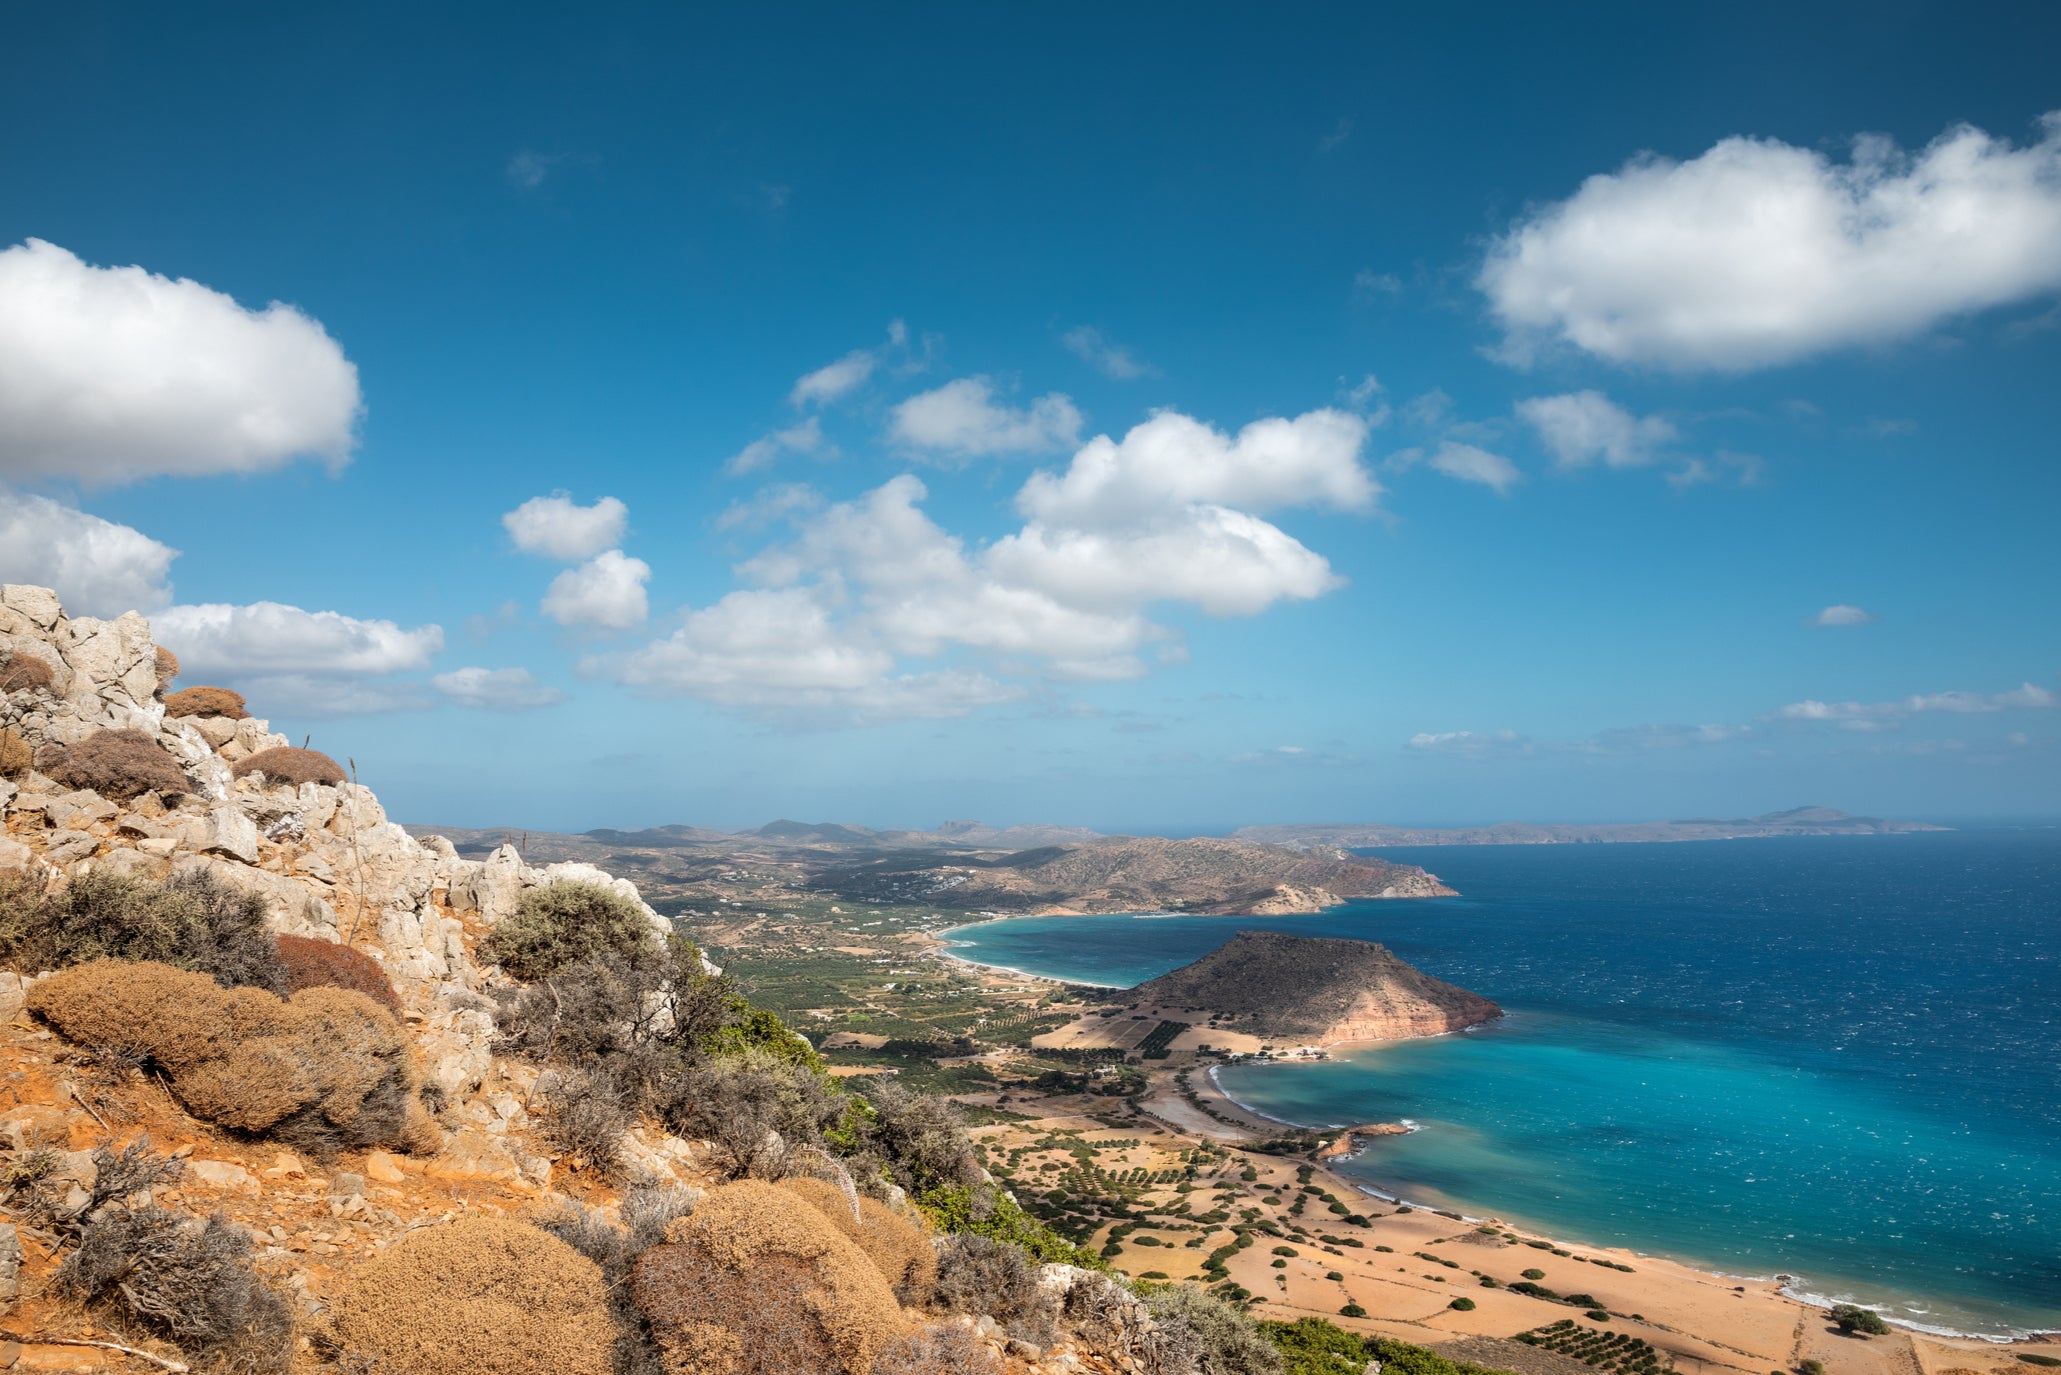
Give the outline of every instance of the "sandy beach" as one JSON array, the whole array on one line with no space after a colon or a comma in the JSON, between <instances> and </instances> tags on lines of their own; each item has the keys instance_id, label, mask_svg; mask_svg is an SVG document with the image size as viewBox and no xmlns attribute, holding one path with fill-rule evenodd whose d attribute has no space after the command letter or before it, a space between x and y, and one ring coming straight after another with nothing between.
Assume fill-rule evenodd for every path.
<instances>
[{"instance_id":1,"label":"sandy beach","mask_svg":"<svg viewBox=\"0 0 2061 1375\"><path fill-rule=\"evenodd\" d=\"M1006 1107L1028 1118L976 1129L992 1158L1009 1161L1018 1189L1072 1163L1055 1139L1070 1139L1096 1149L1097 1170L1174 1178L1175 1167L1204 1155L1214 1163L1186 1192L1164 1188L1167 1207L1187 1198L1198 1217L1212 1191L1217 1209L1253 1225L1253 1242L1225 1261L1231 1280L1252 1292L1259 1316L1283 1319L1317 1315L1356 1331L1377 1332L1520 1375L1594 1375L1595 1368L1512 1338L1565 1321L1645 1340L1681 1375L1783 1375L1814 1359L1835 1375L2033 1375L2017 1351L2061 1356L2061 1342L1995 1342L1898 1329L1872 1339L1842 1336L1824 1309L1784 1294L1777 1279L1734 1277L1619 1248L1590 1246L1504 1223L1489 1210L1392 1203L1369 1195L1360 1180L1298 1158L1240 1149L1283 1130L1224 1095L1199 1069L1187 1076L1192 1102L1171 1071L1159 1070L1131 1113L1123 1101L1084 1095L1029 1097L1012 1092ZM1207 1257L1238 1240L1229 1220L1213 1226L1165 1221L1120 1230L1116 1269L1143 1278L1201 1279ZM1577 1304L1511 1289L1527 1281ZM1088 1241L1097 1248L1113 1240L1106 1223Z\"/></svg>"}]
</instances>

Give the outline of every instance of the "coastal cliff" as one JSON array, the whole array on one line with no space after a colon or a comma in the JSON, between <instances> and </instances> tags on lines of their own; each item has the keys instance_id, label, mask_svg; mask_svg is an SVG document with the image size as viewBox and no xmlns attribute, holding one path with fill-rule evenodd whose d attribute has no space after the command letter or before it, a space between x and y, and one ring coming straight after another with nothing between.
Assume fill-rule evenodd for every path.
<instances>
[{"instance_id":1,"label":"coastal cliff","mask_svg":"<svg viewBox=\"0 0 2061 1375\"><path fill-rule=\"evenodd\" d=\"M1204 1012L1249 1034L1321 1045L1360 1041L1406 1039L1456 1032L1501 1017L1502 1009L1489 999L1421 972L1379 944L1346 939L1301 937L1274 932L1241 931L1230 942L1198 960L1133 988L1128 1000L1132 1007L1157 1009L1161 1013Z\"/></svg>"}]
</instances>

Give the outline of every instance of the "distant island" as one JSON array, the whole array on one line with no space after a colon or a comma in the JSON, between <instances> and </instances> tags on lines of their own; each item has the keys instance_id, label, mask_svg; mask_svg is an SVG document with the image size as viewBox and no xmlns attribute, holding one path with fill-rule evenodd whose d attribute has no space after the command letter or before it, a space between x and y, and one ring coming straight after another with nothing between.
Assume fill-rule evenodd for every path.
<instances>
[{"instance_id":1,"label":"distant island","mask_svg":"<svg viewBox=\"0 0 2061 1375\"><path fill-rule=\"evenodd\" d=\"M1952 828L1927 823L1858 816L1828 807L1804 806L1742 819L1701 818L1653 822L1577 824L1507 822L1475 827L1430 828L1368 823L1246 826L1232 833L1234 838L1295 848L1457 845L1523 845L1583 843L1638 843L1804 836L1860 836L1944 831Z\"/></svg>"},{"instance_id":2,"label":"distant island","mask_svg":"<svg viewBox=\"0 0 2061 1375\"><path fill-rule=\"evenodd\" d=\"M1178 1035L1160 1034L1169 1046L1188 1040L1224 1049L1257 1049L1259 1045L1318 1047L1350 1042L1421 1038L1460 1031L1499 1018L1504 1011L1489 999L1421 972L1378 943L1346 939L1303 937L1268 931L1240 931L1226 944L1195 961L1116 996L1111 1004L1040 1041L1042 1045L1129 1049L1156 1028L1178 1027Z\"/></svg>"}]
</instances>

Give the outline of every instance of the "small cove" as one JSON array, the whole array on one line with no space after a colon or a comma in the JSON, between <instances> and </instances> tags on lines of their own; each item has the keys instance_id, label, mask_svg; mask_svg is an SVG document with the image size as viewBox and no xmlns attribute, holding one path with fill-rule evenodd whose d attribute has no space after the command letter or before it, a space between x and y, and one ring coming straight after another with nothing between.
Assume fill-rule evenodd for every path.
<instances>
[{"instance_id":1,"label":"small cove","mask_svg":"<svg viewBox=\"0 0 2061 1375\"><path fill-rule=\"evenodd\" d=\"M1345 1167L1375 1187L1505 1216L1591 1243L1624 1245L1736 1274L1797 1274L1799 1292L1865 1299L1924 1326L1986 1332L2061 1327L2061 1067L2051 1003L2061 922L2061 838L2052 833L1977 832L1934 835L1610 846L1458 847L1378 852L1433 869L1464 894L1436 902L1360 902L1309 917L1031 918L979 924L952 932L956 955L1035 974L1127 986L1197 958L1246 928L1379 940L1422 969L1501 1001L1510 1017L1462 1036L1358 1048L1315 1064L1243 1063L1220 1071L1223 1088L1267 1115L1311 1125L1410 1118L1425 1129L1378 1143Z\"/></svg>"}]
</instances>

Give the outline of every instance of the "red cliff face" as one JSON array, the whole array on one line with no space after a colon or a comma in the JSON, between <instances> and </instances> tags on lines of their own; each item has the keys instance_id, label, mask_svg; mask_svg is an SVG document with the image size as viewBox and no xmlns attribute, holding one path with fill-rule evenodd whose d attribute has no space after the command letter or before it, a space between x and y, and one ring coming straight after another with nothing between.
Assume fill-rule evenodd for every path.
<instances>
[{"instance_id":1,"label":"red cliff face","mask_svg":"<svg viewBox=\"0 0 2061 1375\"><path fill-rule=\"evenodd\" d=\"M1309 1044L1414 1038L1456 1032L1501 1016L1502 1009L1487 998L1424 974L1379 944L1343 939L1298 937L1279 933L1242 931L1226 945L1195 962L1137 987L1128 999L1133 1005L1214 1013L1226 1018L1240 1031Z\"/></svg>"}]
</instances>

